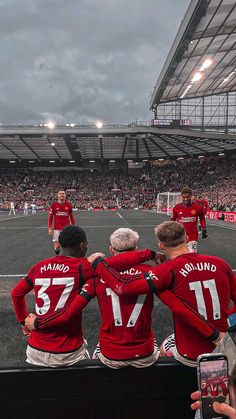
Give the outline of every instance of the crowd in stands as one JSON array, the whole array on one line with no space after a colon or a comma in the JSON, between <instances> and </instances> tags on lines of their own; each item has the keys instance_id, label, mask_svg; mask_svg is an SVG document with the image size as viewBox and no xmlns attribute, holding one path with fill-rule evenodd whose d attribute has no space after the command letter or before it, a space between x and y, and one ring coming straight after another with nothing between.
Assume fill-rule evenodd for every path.
<instances>
[{"instance_id":1,"label":"crowd in stands","mask_svg":"<svg viewBox=\"0 0 236 419\"><path fill-rule=\"evenodd\" d=\"M236 211L236 166L235 162L214 157L186 160L179 160L167 162L161 162L157 165L149 164L141 172L125 174L121 171L114 171L104 174L95 171L61 171L53 172L22 169L0 169L0 210L9 210L10 202L13 201L17 210L22 210L25 201L36 203L38 209L47 209L55 199L56 192L63 187L67 192L67 196L74 208L91 210L92 209L151 209L155 207L158 192L179 192L183 186L189 186L195 192L204 196L208 201L211 209L223 211Z\"/></svg>"}]
</instances>

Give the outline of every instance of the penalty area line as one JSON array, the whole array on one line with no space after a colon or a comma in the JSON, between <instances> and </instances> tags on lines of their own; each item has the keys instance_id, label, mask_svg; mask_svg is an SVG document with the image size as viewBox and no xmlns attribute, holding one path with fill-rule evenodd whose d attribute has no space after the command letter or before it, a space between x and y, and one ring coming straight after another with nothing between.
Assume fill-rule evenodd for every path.
<instances>
[{"instance_id":1,"label":"penalty area line","mask_svg":"<svg viewBox=\"0 0 236 419\"><path fill-rule=\"evenodd\" d=\"M118 212L116 212L119 217L123 219L123 216Z\"/></svg>"},{"instance_id":2,"label":"penalty area line","mask_svg":"<svg viewBox=\"0 0 236 419\"><path fill-rule=\"evenodd\" d=\"M26 274L0 274L0 277L22 277L26 276Z\"/></svg>"}]
</instances>

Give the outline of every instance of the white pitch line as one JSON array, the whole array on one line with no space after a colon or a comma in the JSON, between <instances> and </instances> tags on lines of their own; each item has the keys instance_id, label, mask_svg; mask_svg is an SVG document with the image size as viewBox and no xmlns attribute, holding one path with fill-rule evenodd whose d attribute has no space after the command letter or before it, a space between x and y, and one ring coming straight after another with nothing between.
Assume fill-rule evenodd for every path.
<instances>
[{"instance_id":1,"label":"white pitch line","mask_svg":"<svg viewBox=\"0 0 236 419\"><path fill-rule=\"evenodd\" d=\"M0 219L0 221L9 220L14 220L15 219L28 217L32 215L33 214L30 214L28 215L14 216L6 218Z\"/></svg>"},{"instance_id":2,"label":"white pitch line","mask_svg":"<svg viewBox=\"0 0 236 419\"><path fill-rule=\"evenodd\" d=\"M25 274L16 274L10 275L8 274L4 275L6 274L1 274L0 277L23 277L27 275Z\"/></svg>"},{"instance_id":3,"label":"white pitch line","mask_svg":"<svg viewBox=\"0 0 236 419\"><path fill-rule=\"evenodd\" d=\"M116 212L119 217L123 219L122 215L118 212Z\"/></svg>"}]
</instances>

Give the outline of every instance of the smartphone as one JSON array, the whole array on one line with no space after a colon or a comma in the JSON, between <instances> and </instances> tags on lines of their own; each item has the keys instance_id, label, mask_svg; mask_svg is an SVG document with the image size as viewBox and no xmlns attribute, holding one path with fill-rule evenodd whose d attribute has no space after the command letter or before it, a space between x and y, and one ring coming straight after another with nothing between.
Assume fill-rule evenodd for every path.
<instances>
[{"instance_id":1,"label":"smartphone","mask_svg":"<svg viewBox=\"0 0 236 419\"><path fill-rule=\"evenodd\" d=\"M229 385L228 362L227 356L223 354L219 353L209 354L203 354L198 357L197 362L198 385L201 396L201 415L203 419L227 418L228 417L215 412L213 408L213 403L216 401L221 403L222 402L230 403L229 398Z\"/></svg>"}]
</instances>

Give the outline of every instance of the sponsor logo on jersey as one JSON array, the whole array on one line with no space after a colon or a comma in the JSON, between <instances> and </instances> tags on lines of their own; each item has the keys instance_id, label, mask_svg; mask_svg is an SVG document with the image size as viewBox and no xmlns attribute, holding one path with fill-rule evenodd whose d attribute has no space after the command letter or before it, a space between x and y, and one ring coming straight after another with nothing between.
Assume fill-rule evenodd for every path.
<instances>
[{"instance_id":1,"label":"sponsor logo on jersey","mask_svg":"<svg viewBox=\"0 0 236 419\"><path fill-rule=\"evenodd\" d=\"M181 217L179 221L179 222L184 223L194 222L196 221L196 217Z\"/></svg>"}]
</instances>

